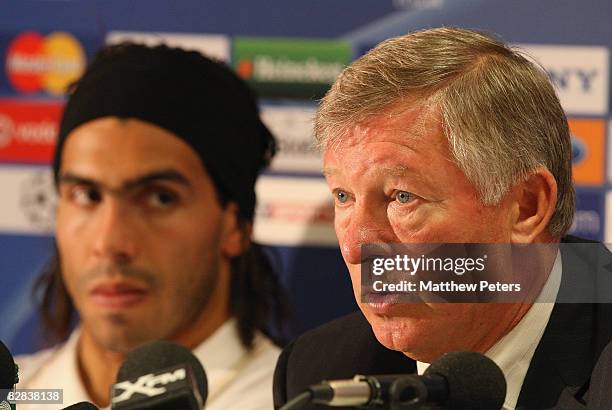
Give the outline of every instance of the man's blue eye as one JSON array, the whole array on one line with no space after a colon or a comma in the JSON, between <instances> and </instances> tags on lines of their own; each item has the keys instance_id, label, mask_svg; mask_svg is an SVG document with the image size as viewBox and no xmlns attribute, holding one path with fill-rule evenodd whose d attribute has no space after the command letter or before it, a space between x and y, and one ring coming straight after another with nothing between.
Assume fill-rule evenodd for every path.
<instances>
[{"instance_id":1,"label":"man's blue eye","mask_svg":"<svg viewBox=\"0 0 612 410\"><path fill-rule=\"evenodd\" d=\"M398 191L396 194L396 200L401 203L406 203L414 199L414 194L404 191Z\"/></svg>"},{"instance_id":2,"label":"man's blue eye","mask_svg":"<svg viewBox=\"0 0 612 410\"><path fill-rule=\"evenodd\" d=\"M346 192L342 191L338 191L336 194L336 196L338 200L340 203L344 203L348 200L348 196Z\"/></svg>"}]
</instances>

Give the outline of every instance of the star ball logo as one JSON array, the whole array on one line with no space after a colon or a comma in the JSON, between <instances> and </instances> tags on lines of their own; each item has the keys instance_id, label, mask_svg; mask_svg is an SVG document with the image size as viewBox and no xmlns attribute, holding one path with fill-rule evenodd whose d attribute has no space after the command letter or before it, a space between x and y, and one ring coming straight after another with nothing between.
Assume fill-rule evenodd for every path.
<instances>
[{"instance_id":1,"label":"star ball logo","mask_svg":"<svg viewBox=\"0 0 612 410\"><path fill-rule=\"evenodd\" d=\"M25 32L14 38L8 48L6 58L6 72L8 80L17 91L30 94L45 91L52 95L59 96L65 93L67 87L81 75L85 67L86 59L82 45L73 35L63 32L54 32L44 36L35 32Z\"/></svg>"},{"instance_id":2,"label":"star ball logo","mask_svg":"<svg viewBox=\"0 0 612 410\"><path fill-rule=\"evenodd\" d=\"M23 213L32 226L42 230L49 231L53 229L55 222L55 215L57 204L57 200L52 173L40 171L33 174L22 183L20 195L20 206Z\"/></svg>"},{"instance_id":3,"label":"star ball logo","mask_svg":"<svg viewBox=\"0 0 612 410\"><path fill-rule=\"evenodd\" d=\"M572 134L571 137L572 159L572 164L579 164L584 160L588 153L588 149L584 142L576 135Z\"/></svg>"}]
</instances>

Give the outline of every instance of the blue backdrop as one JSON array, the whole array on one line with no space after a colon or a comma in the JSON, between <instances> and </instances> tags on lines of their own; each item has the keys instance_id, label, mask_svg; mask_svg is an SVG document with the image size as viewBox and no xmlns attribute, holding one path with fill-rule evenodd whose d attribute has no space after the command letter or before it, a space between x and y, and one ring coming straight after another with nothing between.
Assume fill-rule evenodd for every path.
<instances>
[{"instance_id":1,"label":"blue backdrop","mask_svg":"<svg viewBox=\"0 0 612 410\"><path fill-rule=\"evenodd\" d=\"M605 0L582 2L557 0L519 1L495 0L269 0L258 2L246 0L184 1L136 0L2 0L0 4L0 49L4 63L0 75L0 186L3 192L0 202L0 338L9 344L15 354L36 349L37 320L31 287L52 250L52 193L38 175L45 172L51 145L47 126L58 120L52 108L43 112L42 103L61 104L62 98L52 93L48 82L27 93L18 82L24 74L14 62L16 40L28 32L35 32L43 39L48 39L56 32L68 32L80 45L86 58L90 58L111 31L128 31L224 35L228 42L230 57L237 36L252 38L288 38L296 43L304 39L337 40L346 44L354 58L383 39L417 29L445 25L453 25L488 30L510 42L524 45L550 72L572 124L575 147L576 184L579 192L578 212L574 232L597 240L606 240L606 212L609 183L608 161L609 103L609 51L612 46L612 2ZM330 232L331 220L327 211L314 216L296 205L294 217L283 220L283 216L271 212L261 224L261 238L269 247L295 305L294 334L355 309L348 276ZM282 94L262 99L277 116L270 115L286 146L297 147L286 162L297 166L278 165L266 178L281 180L293 179L307 187L304 203L329 211L329 201L312 199L321 181L313 154L303 140L308 138L308 124L301 122L301 114L280 112L277 107L291 107L312 112L315 101L292 96L285 99ZM278 192L263 192L260 196L268 209L281 207ZM24 79L36 83L40 77Z\"/></svg>"}]
</instances>

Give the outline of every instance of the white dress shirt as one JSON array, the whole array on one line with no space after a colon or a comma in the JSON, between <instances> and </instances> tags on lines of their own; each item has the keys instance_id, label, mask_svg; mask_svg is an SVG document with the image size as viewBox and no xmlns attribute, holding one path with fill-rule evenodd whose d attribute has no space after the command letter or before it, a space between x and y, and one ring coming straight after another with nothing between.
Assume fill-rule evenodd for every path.
<instances>
[{"instance_id":1,"label":"white dress shirt","mask_svg":"<svg viewBox=\"0 0 612 410\"><path fill-rule=\"evenodd\" d=\"M236 327L235 319L231 319L224 324L212 335L192 351L204 366L208 381L208 397L205 410L269 410L273 408L272 389L273 373L280 349L264 336L260 334L256 336L253 350L247 351L241 344ZM18 404L19 410L46 410L68 406L83 401L91 401L80 377L77 359L77 346L79 338L79 330L75 330L67 341L62 345L26 356L17 356L15 360L19 366L19 376L20 382L17 387L21 389L63 389L63 405L52 405Z\"/></svg>"},{"instance_id":2,"label":"white dress shirt","mask_svg":"<svg viewBox=\"0 0 612 410\"><path fill-rule=\"evenodd\" d=\"M550 274L536 301L515 327L487 351L485 355L494 361L501 369L505 377L507 384L506 398L503 406L503 410L514 410L516 406L523 382L535 351L541 339L555 304L548 301L555 301L561 281L562 267L561 254L558 252ZM430 364L416 361L418 374L423 374Z\"/></svg>"}]
</instances>

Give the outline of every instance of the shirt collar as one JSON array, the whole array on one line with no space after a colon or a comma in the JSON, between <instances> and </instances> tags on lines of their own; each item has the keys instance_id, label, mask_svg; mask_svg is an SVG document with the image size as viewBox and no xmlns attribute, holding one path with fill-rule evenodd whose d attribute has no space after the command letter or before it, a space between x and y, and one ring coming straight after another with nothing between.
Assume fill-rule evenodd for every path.
<instances>
[{"instance_id":1,"label":"shirt collar","mask_svg":"<svg viewBox=\"0 0 612 410\"><path fill-rule=\"evenodd\" d=\"M504 409L514 409L516 405L530 362L543 334L555 304L547 301L555 300L558 293L561 281L562 269L561 253L557 250L557 255L549 276L536 301L515 327L487 351L485 355L493 360L501 368L507 383L507 390ZM417 362L417 371L420 376L429 367L429 363Z\"/></svg>"},{"instance_id":2,"label":"shirt collar","mask_svg":"<svg viewBox=\"0 0 612 410\"><path fill-rule=\"evenodd\" d=\"M233 318L226 322L209 337L193 350L194 355L199 359L205 370L208 381L208 401L213 400L215 396L221 393L224 389L237 375L240 371L245 360L248 356L248 351L242 344L238 332L236 320Z\"/></svg>"}]
</instances>

